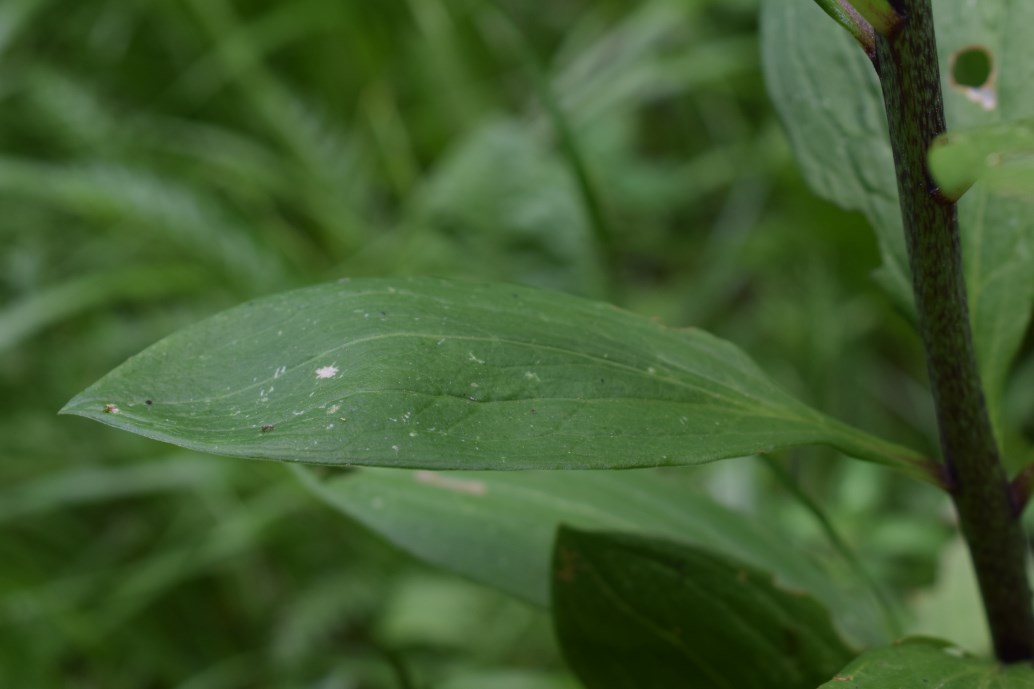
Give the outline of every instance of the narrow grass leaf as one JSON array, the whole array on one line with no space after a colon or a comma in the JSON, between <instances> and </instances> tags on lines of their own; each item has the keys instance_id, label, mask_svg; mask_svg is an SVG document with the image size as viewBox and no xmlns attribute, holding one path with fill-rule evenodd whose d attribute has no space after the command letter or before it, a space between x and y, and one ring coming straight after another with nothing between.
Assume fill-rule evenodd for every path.
<instances>
[{"instance_id":1,"label":"narrow grass leaf","mask_svg":"<svg viewBox=\"0 0 1034 689\"><path fill-rule=\"evenodd\" d=\"M202 271L193 266L183 265L159 265L143 267L132 267L82 276L44 289L21 299L0 310L0 351L17 345L45 328L90 309L113 303L132 301L142 301L197 291L206 285L206 281Z\"/></svg>"}]
</instances>

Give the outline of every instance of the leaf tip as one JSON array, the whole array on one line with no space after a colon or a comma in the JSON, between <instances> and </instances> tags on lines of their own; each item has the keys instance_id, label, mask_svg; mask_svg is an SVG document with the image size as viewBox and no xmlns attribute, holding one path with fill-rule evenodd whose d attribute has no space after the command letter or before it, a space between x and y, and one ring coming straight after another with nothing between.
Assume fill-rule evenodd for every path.
<instances>
[{"instance_id":1,"label":"leaf tip","mask_svg":"<svg viewBox=\"0 0 1034 689\"><path fill-rule=\"evenodd\" d=\"M63 415L91 416L85 403L84 405L83 394L80 393L74 397L58 410L57 415Z\"/></svg>"}]
</instances>

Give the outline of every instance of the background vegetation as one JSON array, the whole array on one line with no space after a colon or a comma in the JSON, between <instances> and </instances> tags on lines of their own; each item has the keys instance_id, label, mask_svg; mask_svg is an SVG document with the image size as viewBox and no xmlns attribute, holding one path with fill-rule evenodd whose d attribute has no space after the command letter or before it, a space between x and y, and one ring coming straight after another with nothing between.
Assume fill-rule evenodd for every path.
<instances>
[{"instance_id":1,"label":"background vegetation","mask_svg":"<svg viewBox=\"0 0 1034 689\"><path fill-rule=\"evenodd\" d=\"M0 7L0 685L32 687L385 687L557 689L577 686L563 671L542 612L413 562L317 501L283 467L200 456L55 413L67 399L138 350L182 326L254 296L345 276L431 274L515 281L605 299L676 325L698 325L737 343L805 401L861 427L931 450L935 434L916 337L869 276L878 263L875 240L863 220L816 200L803 186L761 83L755 0L556 0L393 0L381 2L162 0L154 2L7 0ZM936 632L978 652L988 647L964 554L952 536L950 506L934 491L815 448L775 457L778 473L749 459L691 471L699 489L783 529L791 547L830 552L830 536L801 496L813 497L871 574L899 603L903 630ZM1034 419L1034 346L1028 341L1007 406L1010 417Z\"/></svg>"}]
</instances>

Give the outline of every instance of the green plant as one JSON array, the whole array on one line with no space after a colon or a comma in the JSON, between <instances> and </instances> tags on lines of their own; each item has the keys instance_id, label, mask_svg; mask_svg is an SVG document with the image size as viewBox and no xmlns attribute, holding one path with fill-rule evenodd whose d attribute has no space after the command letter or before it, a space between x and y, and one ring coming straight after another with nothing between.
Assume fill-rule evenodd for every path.
<instances>
[{"instance_id":1,"label":"green plant","mask_svg":"<svg viewBox=\"0 0 1034 689\"><path fill-rule=\"evenodd\" d=\"M878 645L895 631L895 612L877 585L854 601L815 564L786 552L747 519L687 494L674 477L645 474L510 474L498 469L615 469L690 465L820 443L948 489L958 507L962 529L974 555L999 660L1030 660L1034 641L1019 514L1025 501L1023 477L1011 488L999 463L996 436L1007 432L999 409L1008 366L1021 340L1032 303L1026 226L985 237L971 231L962 256L953 200L970 180L945 182L950 193L935 194L926 171L927 151L944 129L929 2L872 2L853 8L841 1L827 6L865 48L849 54L836 34L808 29L816 20L805 2L766 4L767 70L805 169L821 192L866 211L879 234L886 262L885 283L907 313L915 314L924 341L940 427L943 464L834 420L785 393L737 348L697 330L673 330L602 304L525 288L423 279L348 281L251 302L172 336L127 362L71 402L64 410L204 452L308 463L392 467L336 476L299 467L299 479L356 519L428 560L553 609L558 636L571 665L589 687L715 686L808 687L837 675L831 683L919 685L941 677L993 675L1002 687L1027 686L1034 676L1022 665L1001 673L994 664L958 655L940 642L917 640L856 655L858 645ZM949 138L933 150L937 172L957 180L959 166L935 158L951 151L971 156L988 145L1022 169L1022 127ZM974 224L1001 222L1022 211L976 187L981 203L960 210ZM891 173L871 74L858 69L866 53L875 63L885 99L897 174ZM831 530L842 560L864 581L864 569ZM1020 57L1010 56L996 75L1003 90ZM578 166L582 195L595 195L585 170ZM857 116L863 127L855 141L843 125ZM961 271L963 257L968 264L970 315ZM988 382L986 406L978 378Z\"/></svg>"}]
</instances>

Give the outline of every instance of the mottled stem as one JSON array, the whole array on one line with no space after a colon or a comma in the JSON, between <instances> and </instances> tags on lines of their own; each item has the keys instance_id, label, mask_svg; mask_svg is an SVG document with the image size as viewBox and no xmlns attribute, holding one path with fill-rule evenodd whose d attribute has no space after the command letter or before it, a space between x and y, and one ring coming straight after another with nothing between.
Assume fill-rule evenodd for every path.
<instances>
[{"instance_id":1,"label":"mottled stem","mask_svg":"<svg viewBox=\"0 0 1034 689\"><path fill-rule=\"evenodd\" d=\"M892 0L903 20L891 36L876 35L876 66L881 81L893 151L919 324L937 414L941 448L961 529L969 547L998 660L1010 662L1034 659L1034 615L1025 564L1026 544L1005 471L1002 466L982 390L974 352L962 266L956 206L939 193L926 167L927 151L934 138L946 130L931 4L930 0Z\"/></svg>"}]
</instances>

